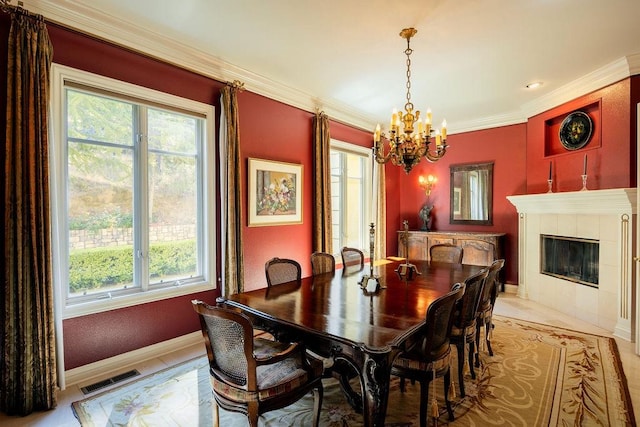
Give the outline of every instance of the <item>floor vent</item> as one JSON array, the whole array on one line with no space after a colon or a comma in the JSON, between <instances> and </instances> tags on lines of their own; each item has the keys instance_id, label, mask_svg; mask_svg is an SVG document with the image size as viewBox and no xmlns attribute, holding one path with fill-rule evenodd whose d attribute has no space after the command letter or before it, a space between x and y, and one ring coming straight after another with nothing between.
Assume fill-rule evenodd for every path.
<instances>
[{"instance_id":1,"label":"floor vent","mask_svg":"<svg viewBox=\"0 0 640 427\"><path fill-rule=\"evenodd\" d=\"M136 370L132 370L127 372L122 373L110 378L101 381L81 388L81 390L85 395L108 386L112 385L127 379L128 379L141 374Z\"/></svg>"}]
</instances>

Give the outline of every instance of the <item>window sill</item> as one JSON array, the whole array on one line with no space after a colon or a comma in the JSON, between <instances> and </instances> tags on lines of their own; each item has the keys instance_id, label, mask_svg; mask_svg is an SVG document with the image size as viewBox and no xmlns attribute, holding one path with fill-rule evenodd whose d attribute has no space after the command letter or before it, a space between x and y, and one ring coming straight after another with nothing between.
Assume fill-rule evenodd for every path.
<instances>
[{"instance_id":1,"label":"window sill","mask_svg":"<svg viewBox=\"0 0 640 427\"><path fill-rule=\"evenodd\" d=\"M89 315L103 312L162 300L215 289L210 283L201 283L199 284L185 285L177 287L166 288L129 295L104 299L97 299L93 301L62 307L63 319L67 319Z\"/></svg>"}]
</instances>

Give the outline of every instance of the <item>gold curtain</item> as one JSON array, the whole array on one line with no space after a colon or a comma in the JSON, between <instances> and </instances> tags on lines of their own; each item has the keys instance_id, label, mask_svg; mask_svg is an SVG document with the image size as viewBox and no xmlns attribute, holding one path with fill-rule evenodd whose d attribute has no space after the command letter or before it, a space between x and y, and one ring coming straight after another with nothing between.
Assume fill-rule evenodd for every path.
<instances>
[{"instance_id":1,"label":"gold curtain","mask_svg":"<svg viewBox=\"0 0 640 427\"><path fill-rule=\"evenodd\" d=\"M386 259L386 198L385 175L385 164L379 164L374 160L374 173L373 187L375 206L375 216L374 220L376 225L376 229L374 253L374 260Z\"/></svg>"},{"instance_id":2,"label":"gold curtain","mask_svg":"<svg viewBox=\"0 0 640 427\"><path fill-rule=\"evenodd\" d=\"M55 408L56 370L50 231L48 149L49 76L53 50L43 18L20 8L10 8L11 22L8 48L5 157L4 218L5 231L4 248L4 285L0 301L2 316L2 330L0 364L0 410L10 415L26 415L34 411Z\"/></svg>"},{"instance_id":3,"label":"gold curtain","mask_svg":"<svg viewBox=\"0 0 640 427\"><path fill-rule=\"evenodd\" d=\"M314 152L313 156L314 202L313 225L313 250L323 252L332 253L332 242L331 193L330 189L331 185L330 164L330 141L329 120L327 116L324 112L317 112L313 119L313 123L314 129L313 134Z\"/></svg>"},{"instance_id":4,"label":"gold curtain","mask_svg":"<svg viewBox=\"0 0 640 427\"><path fill-rule=\"evenodd\" d=\"M243 225L242 214L242 192L240 144L239 117L237 97L238 92L243 90L242 83L237 81L222 88L222 104L226 130L225 136L227 140L220 143L226 144L226 174L226 183L221 191L226 205L225 214L226 222L223 226L225 235L225 279L223 295L229 295L244 291L244 267L242 229Z\"/></svg>"}]
</instances>

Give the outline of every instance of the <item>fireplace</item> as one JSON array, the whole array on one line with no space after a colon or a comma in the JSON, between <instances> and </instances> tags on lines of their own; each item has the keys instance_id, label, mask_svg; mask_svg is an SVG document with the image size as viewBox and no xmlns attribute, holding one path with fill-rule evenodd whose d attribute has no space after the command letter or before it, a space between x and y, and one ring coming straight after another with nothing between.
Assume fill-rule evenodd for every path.
<instances>
[{"instance_id":1,"label":"fireplace","mask_svg":"<svg viewBox=\"0 0 640 427\"><path fill-rule=\"evenodd\" d=\"M517 292L519 297L532 300L610 331L616 336L632 342L636 338L634 293L635 285L633 258L637 211L635 188L614 189L508 196L508 200L516 207L519 219L518 242L518 281ZM543 252L556 251L543 260ZM640 354L640 346L636 351Z\"/></svg>"},{"instance_id":2,"label":"fireplace","mask_svg":"<svg viewBox=\"0 0 640 427\"><path fill-rule=\"evenodd\" d=\"M541 258L540 273L584 285L598 287L599 275L599 241L594 239L576 238L542 234L540 246L541 248Z\"/></svg>"}]
</instances>

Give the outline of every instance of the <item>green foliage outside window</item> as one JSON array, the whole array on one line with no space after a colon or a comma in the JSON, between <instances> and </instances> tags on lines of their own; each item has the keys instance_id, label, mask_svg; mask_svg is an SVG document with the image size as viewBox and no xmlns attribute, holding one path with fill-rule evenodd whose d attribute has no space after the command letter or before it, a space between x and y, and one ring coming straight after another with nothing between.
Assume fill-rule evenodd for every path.
<instances>
[{"instance_id":1,"label":"green foliage outside window","mask_svg":"<svg viewBox=\"0 0 640 427\"><path fill-rule=\"evenodd\" d=\"M110 288L119 284L125 285L133 283L133 246L119 246L106 248L77 250L70 253L69 283L69 290L70 294L98 290L103 287ZM151 245L149 258L150 262L149 269L151 278L156 277L178 276L184 279L197 270L197 263L195 246L196 240L177 241Z\"/></svg>"}]
</instances>

